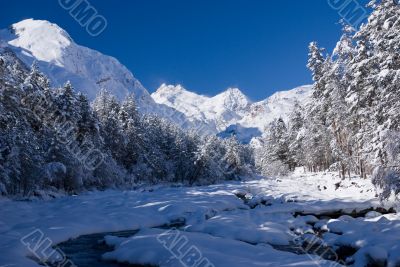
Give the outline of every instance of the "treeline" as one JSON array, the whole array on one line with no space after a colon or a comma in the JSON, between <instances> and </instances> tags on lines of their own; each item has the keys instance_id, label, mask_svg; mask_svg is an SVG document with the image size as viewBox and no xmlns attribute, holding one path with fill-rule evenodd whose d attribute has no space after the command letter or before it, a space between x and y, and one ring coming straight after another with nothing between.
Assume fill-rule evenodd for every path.
<instances>
[{"instance_id":1,"label":"treeline","mask_svg":"<svg viewBox=\"0 0 400 267\"><path fill-rule=\"evenodd\" d=\"M366 23L356 30L345 24L343 34L332 54L328 54L314 42L310 46L308 66L314 79L314 94L311 102L303 107L298 106L286 125L281 119L271 124L264 138L264 144L258 155L257 164L264 174L285 173L297 166L303 166L310 171L332 170L337 171L343 178L352 173L372 178L373 183L382 189L382 198L388 198L393 192L396 196L400 191L400 55L400 8L397 1L390 0L372 1L369 5L373 10Z\"/></svg>"},{"instance_id":2,"label":"treeline","mask_svg":"<svg viewBox=\"0 0 400 267\"><path fill-rule=\"evenodd\" d=\"M34 65L30 70L9 50L0 53L0 194L5 195L19 195L28 196L45 194L51 191L69 193L75 193L85 189L130 188L141 184L170 183L180 183L188 185L207 184L229 179L238 179L243 175L251 173L254 165L250 147L239 144L234 138L223 140L213 136L202 137L193 132L184 131L165 120L152 115L140 115L137 110L134 97L129 95L121 104L104 89L91 104L85 96L76 92L70 82L61 88L51 88L49 81Z\"/></svg>"}]
</instances>

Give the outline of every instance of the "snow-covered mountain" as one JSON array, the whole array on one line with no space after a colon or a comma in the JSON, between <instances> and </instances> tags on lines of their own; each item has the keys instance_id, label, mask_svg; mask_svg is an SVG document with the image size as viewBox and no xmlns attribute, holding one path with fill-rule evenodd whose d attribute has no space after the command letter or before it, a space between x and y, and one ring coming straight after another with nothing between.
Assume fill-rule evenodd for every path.
<instances>
[{"instance_id":1,"label":"snow-covered mountain","mask_svg":"<svg viewBox=\"0 0 400 267\"><path fill-rule=\"evenodd\" d=\"M21 60L29 66L36 60L38 66L51 80L54 86L59 86L65 83L66 80L70 80L75 86L79 90L83 91L89 98L93 99L96 95L97 91L102 87L106 88L117 97L121 99L129 93L133 92L145 102L152 102L151 98L146 90L137 79L133 76L129 70L112 57L106 56L96 51L76 44L68 34L68 33L58 26L47 21L28 19L12 25L9 29L0 31L0 38L9 45Z\"/></svg>"},{"instance_id":2,"label":"snow-covered mountain","mask_svg":"<svg viewBox=\"0 0 400 267\"><path fill-rule=\"evenodd\" d=\"M263 101L254 103L237 88L231 88L213 97L203 96L189 91L179 85L174 86L163 84L156 92L151 95L134 76L131 72L116 59L91 49L76 44L67 32L55 24L42 20L27 19L12 25L7 29L0 30L0 52L5 49L12 50L19 59L28 66L35 62L40 70L49 77L53 86L60 86L70 79L76 90L85 93L92 101L101 88L106 88L120 100L130 93L134 94L140 111L147 114L152 113L159 115L172 121L184 128L195 128L199 133L208 134L219 134L224 137L234 134L246 141L255 136L259 136L269 122L278 117L286 119L296 101L303 102L307 101L311 93L311 86L304 86L288 91L277 93Z\"/></svg>"},{"instance_id":3,"label":"snow-covered mountain","mask_svg":"<svg viewBox=\"0 0 400 267\"><path fill-rule=\"evenodd\" d=\"M30 66L35 62L40 70L48 76L53 86L57 87L63 85L67 80L71 81L76 90L86 94L90 100L93 100L99 91L103 88L107 89L120 100L129 94L134 93L140 112L148 114L157 114L173 121L184 127L193 127L186 119L184 115L167 106L158 104L153 100L149 93L127 68L116 59L110 56L104 55L97 51L76 44L66 31L55 24L42 20L27 19L12 25L7 29L0 30L0 49L11 49L21 61Z\"/></svg>"},{"instance_id":4,"label":"snow-covered mountain","mask_svg":"<svg viewBox=\"0 0 400 267\"><path fill-rule=\"evenodd\" d=\"M180 85L169 85L163 84L156 92L151 95L157 103L164 104L177 110L185 114L190 121L194 121L201 122L208 125L210 131L216 133L220 133L220 136L228 136L234 134L238 136L242 141L247 142L253 137L260 135L272 120L281 117L286 121L296 102L303 103L309 101L312 91L312 87L308 85L299 87L294 89L275 93L270 97L262 101L254 103L250 100L237 88L230 88L223 92L213 97L209 97L191 92L187 90Z\"/></svg>"},{"instance_id":5,"label":"snow-covered mountain","mask_svg":"<svg viewBox=\"0 0 400 267\"><path fill-rule=\"evenodd\" d=\"M187 118L191 121L201 122L208 125L210 131L216 133L225 130L227 126L234 124L244 116L251 105L251 101L237 88L231 88L213 97L209 97L191 92L187 90L180 85L175 86L163 84L156 92L151 95L156 102L160 104L164 104L177 110L185 114Z\"/></svg>"}]
</instances>

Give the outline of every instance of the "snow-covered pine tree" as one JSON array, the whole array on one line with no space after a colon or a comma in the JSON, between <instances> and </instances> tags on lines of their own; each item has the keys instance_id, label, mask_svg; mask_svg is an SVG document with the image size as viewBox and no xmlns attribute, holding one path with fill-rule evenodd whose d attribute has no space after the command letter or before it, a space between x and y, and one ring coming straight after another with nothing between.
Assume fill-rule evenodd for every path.
<instances>
[{"instance_id":1,"label":"snow-covered pine tree","mask_svg":"<svg viewBox=\"0 0 400 267\"><path fill-rule=\"evenodd\" d=\"M213 183L224 179L225 175L225 163L220 159L223 159L225 154L225 148L221 141L218 137L214 136L207 136L203 138L202 144L198 148L195 154L195 166L194 171L196 180L200 182Z\"/></svg>"},{"instance_id":2,"label":"snow-covered pine tree","mask_svg":"<svg viewBox=\"0 0 400 267\"><path fill-rule=\"evenodd\" d=\"M224 165L225 179L240 179L241 176L244 176L252 173L252 166L254 166L254 160L252 156L253 152L251 147L247 145L240 144L236 138L233 136L229 138L222 141L225 147L225 154L222 160Z\"/></svg>"},{"instance_id":3,"label":"snow-covered pine tree","mask_svg":"<svg viewBox=\"0 0 400 267\"><path fill-rule=\"evenodd\" d=\"M110 94L107 90L102 90L99 94L95 99L93 103L93 107L94 111L99 119L101 123L101 129L100 129L103 142L104 142L104 149L111 154L113 158L118 164L122 164L125 156L124 151L127 141L126 135L123 133L122 126L119 120L120 105L114 96Z\"/></svg>"},{"instance_id":4,"label":"snow-covered pine tree","mask_svg":"<svg viewBox=\"0 0 400 267\"><path fill-rule=\"evenodd\" d=\"M292 166L289 166L290 161L289 156L289 139L288 130L284 120L280 118L275 120L267 126L267 131L263 140L263 146L258 150L257 155L257 165L262 174L267 176L274 175L282 175L286 174Z\"/></svg>"},{"instance_id":5,"label":"snow-covered pine tree","mask_svg":"<svg viewBox=\"0 0 400 267\"><path fill-rule=\"evenodd\" d=\"M324 71L324 64L326 60L323 54L325 50L326 49L320 48L316 42L311 42L309 46L309 50L307 67L311 70L312 74L313 81L315 81L314 88L314 95L319 96L323 93L324 85L325 84L320 84L320 83L316 81L320 81L323 75Z\"/></svg>"},{"instance_id":6,"label":"snow-covered pine tree","mask_svg":"<svg viewBox=\"0 0 400 267\"><path fill-rule=\"evenodd\" d=\"M41 176L41 165L43 162L43 158L37 137L27 119L26 113L29 112L20 106L21 100L21 93L19 89L13 86L0 84L0 105L2 108L0 128L0 132L2 141L0 149L2 156L3 173L1 173L1 182L4 186L8 194L17 194L30 195L36 189L41 187L40 174Z\"/></svg>"},{"instance_id":7,"label":"snow-covered pine tree","mask_svg":"<svg viewBox=\"0 0 400 267\"><path fill-rule=\"evenodd\" d=\"M123 164L126 169L130 170L134 165L138 163L139 154L144 153L142 146L143 140L141 139L144 134L140 129L140 118L135 101L134 95L128 95L122 103L118 115L122 130L125 136L125 143L124 154L121 159Z\"/></svg>"},{"instance_id":8,"label":"snow-covered pine tree","mask_svg":"<svg viewBox=\"0 0 400 267\"><path fill-rule=\"evenodd\" d=\"M302 143L304 138L304 132L303 130L305 122L304 114L305 112L303 107L297 102L296 102L293 110L289 116L288 129L289 154L289 161L292 170L298 166L304 166L305 162L304 161L304 152L302 147Z\"/></svg>"}]
</instances>

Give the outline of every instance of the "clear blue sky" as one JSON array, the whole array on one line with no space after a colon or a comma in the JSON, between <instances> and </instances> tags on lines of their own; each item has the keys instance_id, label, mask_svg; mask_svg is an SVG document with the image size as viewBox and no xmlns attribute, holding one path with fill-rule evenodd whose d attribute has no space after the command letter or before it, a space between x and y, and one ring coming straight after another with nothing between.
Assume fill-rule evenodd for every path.
<instances>
[{"instance_id":1,"label":"clear blue sky","mask_svg":"<svg viewBox=\"0 0 400 267\"><path fill-rule=\"evenodd\" d=\"M310 73L305 66L307 59L307 47L310 41L316 40L329 51L333 48L340 35L339 14L328 5L327 0L164 0L114 0L106 1L92 0L88 1L107 19L108 27L99 37L92 37L63 9L59 6L57 0L18 0L14 1L4 1L1 5L0 27L4 28L13 23L26 18L45 19L57 24L66 30L76 42L115 57L130 69L151 93L162 83L180 83L190 90L207 95L213 95L231 86L237 86L252 99L257 100L267 97L275 91L292 88L299 85L311 83Z\"/></svg>"}]
</instances>

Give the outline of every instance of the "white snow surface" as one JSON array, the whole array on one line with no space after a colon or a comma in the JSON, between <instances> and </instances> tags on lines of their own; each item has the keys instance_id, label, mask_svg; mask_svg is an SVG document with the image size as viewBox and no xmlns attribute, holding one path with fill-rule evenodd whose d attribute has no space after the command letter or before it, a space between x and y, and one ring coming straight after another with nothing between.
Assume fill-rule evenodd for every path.
<instances>
[{"instance_id":1,"label":"white snow surface","mask_svg":"<svg viewBox=\"0 0 400 267\"><path fill-rule=\"evenodd\" d=\"M138 234L130 238L107 238L108 244L116 245L116 250L105 254L103 258L109 260L114 260L139 264L151 264L156 266L175 267L181 267L192 266L197 261L202 266L212 267L213 266L241 266L245 267L268 266L315 266L314 258L306 255L300 255L294 256L286 252L277 251L267 244L262 244L254 245L230 239L216 237L200 233L174 232L156 229L146 229L140 231ZM171 252L167 249L176 237L179 243L179 237L187 238L188 242L185 247L179 248L179 252L174 252L177 257L171 257ZM330 266L331 262L315 260L321 266ZM196 250L202 253L196 256ZM186 255L180 256L181 252Z\"/></svg>"},{"instance_id":2,"label":"white snow surface","mask_svg":"<svg viewBox=\"0 0 400 267\"><path fill-rule=\"evenodd\" d=\"M39 266L28 257L32 252L21 242L21 238L39 228L44 234L44 238L48 238L55 244L85 234L140 229L139 233L129 238L106 237L106 241L115 247L114 251L103 255L105 259L142 264L156 264L160 266L180 266L182 258L176 257L156 238L167 230L155 228L176 221L185 221L185 226L174 232L168 232L164 235L173 235L177 232L189 240L189 244L201 251L201 255L216 266L317 266L328 266L331 262L323 261L315 256L302 255L276 250L274 246L289 245L298 239L299 235L313 233L312 227L307 223L312 222L329 231L321 237L325 243L334 246L343 244L355 246L358 250L355 256L357 267L371 257L388 260L393 263L398 263L398 249L400 242L400 216L396 214L382 215L376 212L371 212L364 218L353 219L346 216L330 220L320 220L313 215L293 217L293 212L301 212L314 215L341 210L347 212L364 209L381 205L375 197L375 190L369 181L354 177L342 181L337 175L330 173L304 174L300 169L290 177L268 178L198 187L177 187L163 186L142 188L134 191L121 191L109 190L101 192L90 192L77 196L64 197L52 200L15 201L6 199L0 199L0 266ZM247 199L247 204L237 196ZM339 188L334 185L341 181Z\"/></svg>"}]
</instances>

